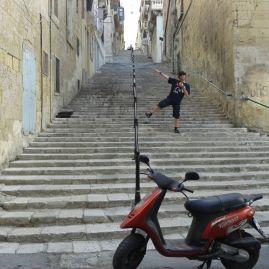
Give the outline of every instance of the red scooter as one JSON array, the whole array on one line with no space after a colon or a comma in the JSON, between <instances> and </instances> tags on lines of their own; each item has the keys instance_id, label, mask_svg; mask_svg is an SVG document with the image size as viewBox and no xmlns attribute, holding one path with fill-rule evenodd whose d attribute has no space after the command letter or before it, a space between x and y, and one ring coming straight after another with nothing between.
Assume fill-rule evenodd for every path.
<instances>
[{"instance_id":1,"label":"red scooter","mask_svg":"<svg viewBox=\"0 0 269 269\"><path fill-rule=\"evenodd\" d=\"M250 206L256 200L262 199L262 195L244 195L237 193L233 193L216 196L212 196L202 199L189 200L185 192L193 193L193 191L185 187L183 183L189 180L199 180L199 175L195 172L187 172L183 181L179 182L160 173L153 171L150 166L148 157L141 155L138 159L149 166L147 174L148 178L154 181L158 186L139 203L135 206L122 222L121 227L123 229L132 228L131 233L121 242L116 251L113 258L113 265L114 269L134 269L138 267L144 257L149 239L151 239L157 251L161 254L168 257L184 257L194 260L198 260L203 263L197 269L210 268L213 259L220 259L226 269L250 269L254 267L258 260L261 246L260 242L250 234L244 231L243 226L248 224L260 233L263 238L268 242L267 238L254 217L255 209ZM180 192L186 196L187 200L184 205L189 214L193 219L186 238L169 240L164 238L157 216L160 208L167 191Z\"/></svg>"}]
</instances>

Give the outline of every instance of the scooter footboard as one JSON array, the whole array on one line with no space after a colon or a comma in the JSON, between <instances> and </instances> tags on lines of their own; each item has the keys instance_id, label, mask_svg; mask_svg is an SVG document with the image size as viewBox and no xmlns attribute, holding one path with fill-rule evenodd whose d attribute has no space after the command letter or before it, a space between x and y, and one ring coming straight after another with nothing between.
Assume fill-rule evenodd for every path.
<instances>
[{"instance_id":1,"label":"scooter footboard","mask_svg":"<svg viewBox=\"0 0 269 269\"><path fill-rule=\"evenodd\" d=\"M205 254L207 250L207 247L205 246L199 246L201 247L189 245L185 242L185 239L165 239L164 251L160 254L162 254L168 257L193 257L193 256Z\"/></svg>"}]
</instances>

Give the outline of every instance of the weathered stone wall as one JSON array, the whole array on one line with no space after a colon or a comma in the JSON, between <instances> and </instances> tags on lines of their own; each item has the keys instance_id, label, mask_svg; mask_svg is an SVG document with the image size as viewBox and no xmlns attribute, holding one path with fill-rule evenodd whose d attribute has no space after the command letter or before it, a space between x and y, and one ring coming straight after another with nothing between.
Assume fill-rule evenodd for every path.
<instances>
[{"instance_id":1,"label":"weathered stone wall","mask_svg":"<svg viewBox=\"0 0 269 269\"><path fill-rule=\"evenodd\" d=\"M0 115L0 169L4 166L12 159L33 139L33 135L23 135L23 72L22 68L23 54L23 46L28 46L34 53L36 64L36 133L46 126L59 110L60 108L69 103L78 91L78 84L82 85L82 74L84 71L84 79L93 74L93 66L94 59L90 57L90 50L86 42L87 34L93 40L92 35L95 33L88 31L87 22L85 16L83 18L82 3L86 6L86 1L78 1L79 5L78 9L76 9L75 1L70 2L75 6L72 10L73 14L72 22L73 38L72 42L67 42L67 23L66 19L67 1L57 1L59 4L57 17L54 13L54 6L52 6L52 13L50 17L50 3L55 1L15 1L1 0L0 5ZM60 93L55 93L55 62L56 56L60 61ZM43 74L41 69L42 65L43 50L48 54L48 74ZM77 53L77 40L79 40L79 56Z\"/></svg>"},{"instance_id":2,"label":"weathered stone wall","mask_svg":"<svg viewBox=\"0 0 269 269\"><path fill-rule=\"evenodd\" d=\"M189 80L196 90L204 91L210 98L213 103L220 105L230 118L234 118L234 102L230 98L223 95L214 87L205 80L212 81L218 87L228 92L234 93L234 70L233 47L233 15L232 0L202 0L198 1L188 0L184 0L184 13L178 28L175 43L175 70L183 69L187 72Z\"/></svg>"},{"instance_id":3,"label":"weathered stone wall","mask_svg":"<svg viewBox=\"0 0 269 269\"><path fill-rule=\"evenodd\" d=\"M175 0L177 1L172 0L168 0L163 2L163 15L164 21L163 25L164 29L163 28L164 34L164 42L163 57L163 61L170 63L172 69L173 53L173 35L175 31L177 23L178 20L180 16L181 4L181 0Z\"/></svg>"},{"instance_id":4,"label":"weathered stone wall","mask_svg":"<svg viewBox=\"0 0 269 269\"><path fill-rule=\"evenodd\" d=\"M202 0L198 1L192 0L183 0L184 14L179 24L174 45L174 62L168 47L172 47L171 26L167 31L167 59L171 61L175 71L186 69L190 81L197 90L201 90L210 97L211 101L221 107L230 119L238 126L245 126L269 132L269 110L251 102L242 100L242 96L246 96L256 101L269 105L269 78L268 74L269 68L269 1L261 0ZM227 93L231 93L233 97L227 97L219 92L216 87ZM180 12L180 1L176 1L178 19ZM170 5L170 19L174 18ZM167 5L163 14L167 14ZM215 87L207 81L212 81Z\"/></svg>"},{"instance_id":5,"label":"weathered stone wall","mask_svg":"<svg viewBox=\"0 0 269 269\"><path fill-rule=\"evenodd\" d=\"M0 1L0 82L0 169L9 159L14 157L22 148L23 143L26 143L30 137L22 137L22 99L23 95L22 78L22 61L23 45L27 45L35 51L35 56L38 63L39 57L38 51L39 45L39 7L36 1L31 2L29 6L18 1ZM37 93L40 93L40 77L37 77ZM37 111L40 111L40 107L37 103ZM40 125L40 120L37 120L37 125ZM37 63L37 69L41 68Z\"/></svg>"},{"instance_id":6,"label":"weathered stone wall","mask_svg":"<svg viewBox=\"0 0 269 269\"><path fill-rule=\"evenodd\" d=\"M239 97L245 96L269 106L269 1L261 0L253 0L243 1L238 0L234 2L234 15L235 19L234 24L234 38L235 48L234 52L235 66L235 71L236 91L238 99L236 102L236 108L237 122L242 123L251 128L261 130L269 133L269 108L265 108L250 101L241 101Z\"/></svg>"}]
</instances>

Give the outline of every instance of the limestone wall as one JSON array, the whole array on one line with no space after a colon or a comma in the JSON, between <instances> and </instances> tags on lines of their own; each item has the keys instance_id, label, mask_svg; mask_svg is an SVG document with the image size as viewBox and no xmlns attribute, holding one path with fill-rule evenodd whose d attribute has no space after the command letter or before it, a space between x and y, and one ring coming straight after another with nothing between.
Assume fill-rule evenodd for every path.
<instances>
[{"instance_id":1,"label":"limestone wall","mask_svg":"<svg viewBox=\"0 0 269 269\"><path fill-rule=\"evenodd\" d=\"M172 64L173 58L173 35L175 31L177 23L178 20L180 16L181 4L181 0L175 0L177 1L169 0L163 2L163 23L164 39L163 60Z\"/></svg>"},{"instance_id":2,"label":"limestone wall","mask_svg":"<svg viewBox=\"0 0 269 269\"><path fill-rule=\"evenodd\" d=\"M235 66L235 76L237 97L245 96L269 106L269 1L263 0L255 1L253 0L243 1L238 0L234 2L234 15L235 19L234 24L234 38L235 48L234 52ZM236 103L236 107L237 121L251 128L262 130L269 133L269 108L265 108L250 101L242 101L239 99Z\"/></svg>"},{"instance_id":3,"label":"limestone wall","mask_svg":"<svg viewBox=\"0 0 269 269\"><path fill-rule=\"evenodd\" d=\"M22 148L23 143L26 143L28 138L31 139L30 136L24 138L22 134L22 99L23 95L22 78L22 60L23 46L25 45L34 50L37 63L39 62L39 11L39 7L37 1L31 2L31 5L24 5L22 1L0 1L0 83L0 169L9 159L14 157ZM36 81L37 93L37 100L40 96L40 77L38 76ZM37 113L40 112L40 104L37 103ZM37 119L37 125L40 126L40 119ZM40 73L40 65L37 64L37 68Z\"/></svg>"},{"instance_id":4,"label":"limestone wall","mask_svg":"<svg viewBox=\"0 0 269 269\"><path fill-rule=\"evenodd\" d=\"M233 47L233 9L231 0L202 0L198 1L184 0L184 14L179 24L175 42L175 70L184 69L187 73L190 81L196 90L202 91L209 96L212 102L221 106L230 118L234 118L234 102L230 98L223 95L214 87L205 80L211 81L219 88L224 90L225 92L234 93L234 70Z\"/></svg>"},{"instance_id":5,"label":"limestone wall","mask_svg":"<svg viewBox=\"0 0 269 269\"><path fill-rule=\"evenodd\" d=\"M242 96L246 96L264 104L269 105L269 78L268 74L269 68L269 1L261 0L183 0L184 11L184 15L179 25L174 46L174 70L185 69L189 76L190 81L196 89L204 92L216 105L220 106L230 119L238 126L245 126L269 132L269 109L264 108L249 101L243 101ZM227 93L231 93L233 97L227 97L221 93L207 81L211 81L218 88ZM177 19L179 15L179 1L177 1ZM167 53L168 58L173 62L173 58L171 54ZM168 44L172 41L168 30ZM164 10L164 15L168 12Z\"/></svg>"},{"instance_id":6,"label":"limestone wall","mask_svg":"<svg viewBox=\"0 0 269 269\"><path fill-rule=\"evenodd\" d=\"M54 1L38 1L2 0L0 3L0 45L0 169L22 151L23 146L27 145L37 133L44 129L60 108L68 104L77 93L79 89L78 85L82 85L82 81L94 73L94 68L93 47L89 48L89 41L93 45L95 38L94 33L89 28L85 16L82 11L82 3L86 6L86 1L78 1L79 6L76 8L76 1L59 1L58 12L54 8ZM23 134L23 50L24 46L29 47L33 52L35 58L36 70L36 123L35 134ZM56 82L55 70L56 56L60 61L60 89L59 93L55 92ZM67 2L73 6L70 10L72 14L70 40L67 39ZM44 51L47 55L48 59L48 67L47 72L44 72L44 61L43 63ZM87 41L87 36L91 40Z\"/></svg>"}]
</instances>

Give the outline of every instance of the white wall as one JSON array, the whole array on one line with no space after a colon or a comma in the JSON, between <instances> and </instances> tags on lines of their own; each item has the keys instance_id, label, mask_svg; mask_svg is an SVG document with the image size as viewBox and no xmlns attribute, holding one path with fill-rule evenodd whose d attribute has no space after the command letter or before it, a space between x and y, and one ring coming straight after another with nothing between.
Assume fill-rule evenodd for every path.
<instances>
[{"instance_id":1,"label":"white wall","mask_svg":"<svg viewBox=\"0 0 269 269\"><path fill-rule=\"evenodd\" d=\"M162 59L162 53L163 41L162 41L158 38L162 37L163 39L163 16L158 15L156 18L156 49L155 62L157 63L161 63Z\"/></svg>"}]
</instances>

